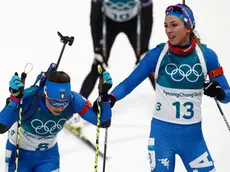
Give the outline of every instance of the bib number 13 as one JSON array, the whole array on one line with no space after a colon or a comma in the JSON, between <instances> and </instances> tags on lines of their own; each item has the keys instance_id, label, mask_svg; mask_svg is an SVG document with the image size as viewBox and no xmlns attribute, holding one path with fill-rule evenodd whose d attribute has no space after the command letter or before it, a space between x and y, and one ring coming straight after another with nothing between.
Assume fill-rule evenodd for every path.
<instances>
[{"instance_id":1,"label":"bib number 13","mask_svg":"<svg viewBox=\"0 0 230 172\"><path fill-rule=\"evenodd\" d=\"M183 104L181 104L181 103L177 101L177 102L172 103L172 105L176 107L176 118L178 118L178 119L182 117L182 118L187 119L191 119L194 115L194 109L193 111L194 106L192 102L186 102ZM181 106L185 107L186 108L186 112L185 114L181 114Z\"/></svg>"}]
</instances>

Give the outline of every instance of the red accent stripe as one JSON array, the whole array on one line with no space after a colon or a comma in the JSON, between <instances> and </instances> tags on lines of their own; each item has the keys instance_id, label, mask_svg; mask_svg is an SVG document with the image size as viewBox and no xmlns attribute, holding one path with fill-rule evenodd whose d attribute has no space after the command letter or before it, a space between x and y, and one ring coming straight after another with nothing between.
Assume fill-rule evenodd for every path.
<instances>
[{"instance_id":1,"label":"red accent stripe","mask_svg":"<svg viewBox=\"0 0 230 172\"><path fill-rule=\"evenodd\" d=\"M209 78L214 78L220 76L224 74L223 69L224 68L220 67L219 68L212 70L208 72Z\"/></svg>"},{"instance_id":2,"label":"red accent stripe","mask_svg":"<svg viewBox=\"0 0 230 172\"><path fill-rule=\"evenodd\" d=\"M87 100L84 106L80 112L78 113L80 116L84 114L88 109L92 107L92 105L89 100Z\"/></svg>"},{"instance_id":3,"label":"red accent stripe","mask_svg":"<svg viewBox=\"0 0 230 172\"><path fill-rule=\"evenodd\" d=\"M13 102L18 103L20 102L20 99L15 97L11 95L10 97Z\"/></svg>"},{"instance_id":4,"label":"red accent stripe","mask_svg":"<svg viewBox=\"0 0 230 172\"><path fill-rule=\"evenodd\" d=\"M155 77L155 73L153 71L151 74L153 78Z\"/></svg>"}]
</instances>

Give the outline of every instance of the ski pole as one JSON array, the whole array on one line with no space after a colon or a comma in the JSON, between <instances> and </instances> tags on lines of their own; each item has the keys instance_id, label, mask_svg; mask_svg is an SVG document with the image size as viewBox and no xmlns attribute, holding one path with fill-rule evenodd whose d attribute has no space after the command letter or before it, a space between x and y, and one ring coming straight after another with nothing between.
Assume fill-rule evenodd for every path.
<instances>
[{"instance_id":1,"label":"ski pole","mask_svg":"<svg viewBox=\"0 0 230 172\"><path fill-rule=\"evenodd\" d=\"M57 69L58 67L63 54L65 48L67 43L68 43L69 46L72 46L74 39L73 35L72 37L64 36L59 32L57 32L60 38L61 38L61 42L63 42L63 46L58 59L56 66Z\"/></svg>"},{"instance_id":2,"label":"ski pole","mask_svg":"<svg viewBox=\"0 0 230 172\"><path fill-rule=\"evenodd\" d=\"M105 172L106 158L107 147L108 133L108 128L106 128L105 131L104 145L104 149L103 164L103 172ZM102 74L105 70L99 65L98 68L98 73L100 74L100 78L103 82ZM99 86L99 95L102 95L102 83L100 83ZM101 104L97 105L100 106L100 105Z\"/></svg>"},{"instance_id":3,"label":"ski pole","mask_svg":"<svg viewBox=\"0 0 230 172\"><path fill-rule=\"evenodd\" d=\"M15 172L18 172L18 165L19 159L18 161L19 153L19 148L20 134L22 118L22 112L23 100L24 90L24 86L23 86L20 91L22 95L22 98L20 98L19 111L19 115L17 131L16 146L16 151L15 168ZM60 63L65 47L68 42L69 47L70 46L73 44L74 38L74 37L63 36L60 32L57 32L60 38L61 38L61 42L63 42L63 46L60 54L56 65L56 69L57 69ZM21 75L21 81L25 86L25 81L27 74L28 73L33 69L31 68L32 69L28 72L27 73L24 71ZM46 73L42 72L41 74L41 78L39 79L43 80L41 79L48 73L50 68L49 68ZM37 78L34 85L39 81ZM41 85L41 83L46 83L41 81L40 83L40 87ZM26 71L27 64L25 68Z\"/></svg>"},{"instance_id":4,"label":"ski pole","mask_svg":"<svg viewBox=\"0 0 230 172\"><path fill-rule=\"evenodd\" d=\"M35 86L36 84L40 79L40 87L42 87L45 83L47 73L49 73L54 67L56 71L60 63L64 50L67 44L70 46L72 46L73 42L74 42L74 38L73 36L69 37L70 36L64 36L59 32L57 32L57 33L60 38L60 40L63 44L60 54L58 58L58 60L56 64L56 66L49 66L48 70L45 72L41 72L40 76L37 78L34 84ZM53 65L52 63L51 65Z\"/></svg>"},{"instance_id":5,"label":"ski pole","mask_svg":"<svg viewBox=\"0 0 230 172\"><path fill-rule=\"evenodd\" d=\"M103 172L105 172L106 156L107 148L108 132L108 128L105 129L105 133L104 146L104 150L103 163Z\"/></svg>"},{"instance_id":6,"label":"ski pole","mask_svg":"<svg viewBox=\"0 0 230 172\"><path fill-rule=\"evenodd\" d=\"M225 115L224 114L222 109L217 99L215 97L214 99L219 110L221 114L228 129L230 132L230 126Z\"/></svg>"},{"instance_id":7,"label":"ski pole","mask_svg":"<svg viewBox=\"0 0 230 172\"><path fill-rule=\"evenodd\" d=\"M102 52L104 64L105 64L107 68L108 65L107 60L107 48L106 44L107 46L107 42L106 38L107 40L106 29L107 31L106 22L106 14L105 16L106 10L105 6L104 2L105 4L104 0L102 0L103 13L101 14L103 15L102 18L102 31L103 47L103 54Z\"/></svg>"},{"instance_id":8,"label":"ski pole","mask_svg":"<svg viewBox=\"0 0 230 172\"><path fill-rule=\"evenodd\" d=\"M99 96L97 100L98 101L97 105L98 104L97 110L98 108L97 114L97 118L96 135L96 143L95 160L95 165L94 172L97 172L98 162L99 146L100 127L101 121L100 122L101 114L101 106L100 106L102 102L102 90L103 78L102 74L104 70L101 65L98 65L98 72L100 76L99 81L98 90L99 88ZM104 148L103 165L103 172L105 172L106 155L107 145L108 129L109 128L106 128L105 133Z\"/></svg>"},{"instance_id":9,"label":"ski pole","mask_svg":"<svg viewBox=\"0 0 230 172\"><path fill-rule=\"evenodd\" d=\"M182 3L184 6L185 4L185 0L183 0Z\"/></svg>"},{"instance_id":10,"label":"ski pole","mask_svg":"<svg viewBox=\"0 0 230 172\"><path fill-rule=\"evenodd\" d=\"M136 57L137 59L135 64L137 65L138 64L140 60L141 50L141 7L142 5L140 1L139 8L139 14L137 16L137 42L136 53Z\"/></svg>"},{"instance_id":11,"label":"ski pole","mask_svg":"<svg viewBox=\"0 0 230 172\"><path fill-rule=\"evenodd\" d=\"M18 172L19 155L19 149L20 133L21 129L22 115L23 98L25 85L25 80L27 76L27 73L29 73L32 69L33 67L31 63L31 69L27 72L26 71L26 69L29 64L28 63L25 67L24 72L22 72L21 77L21 82L23 83L23 87L20 88L20 93L22 97L20 98L19 109L19 117L17 123L18 123L17 130L16 144L15 159L15 167L14 172Z\"/></svg>"},{"instance_id":12,"label":"ski pole","mask_svg":"<svg viewBox=\"0 0 230 172\"><path fill-rule=\"evenodd\" d=\"M100 129L100 124L101 120L100 122L101 114L101 107L100 105L102 101L101 98L102 85L103 79L101 75L100 75L99 79L99 83L98 87L99 91L99 95L97 101L98 106L97 109L98 109L97 114L97 118L96 133L96 144L95 159L94 172L97 172L98 170L98 161L99 149L99 145ZM99 67L98 66L98 71L99 71ZM99 66L101 65L97 65Z\"/></svg>"},{"instance_id":13,"label":"ski pole","mask_svg":"<svg viewBox=\"0 0 230 172\"><path fill-rule=\"evenodd\" d=\"M230 132L230 126L225 115L224 114L224 113L216 97L214 99L217 106L221 114L228 129ZM208 86L205 88L203 89L207 89L213 84L211 81Z\"/></svg>"}]
</instances>

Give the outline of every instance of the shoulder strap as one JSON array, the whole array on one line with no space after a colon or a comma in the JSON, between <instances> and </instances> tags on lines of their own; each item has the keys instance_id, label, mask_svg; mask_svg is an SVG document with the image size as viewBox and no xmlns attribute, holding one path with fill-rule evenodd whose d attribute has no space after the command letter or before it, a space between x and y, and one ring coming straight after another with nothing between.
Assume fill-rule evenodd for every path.
<instances>
[{"instance_id":1,"label":"shoulder strap","mask_svg":"<svg viewBox=\"0 0 230 172\"><path fill-rule=\"evenodd\" d=\"M26 120L33 116L33 114L37 112L38 111L40 107L40 103L38 98L37 97L39 93L39 89L40 91L39 87L36 92L32 95L32 100L31 100L29 105L26 110L27 111L23 111L23 120Z\"/></svg>"},{"instance_id":2,"label":"shoulder strap","mask_svg":"<svg viewBox=\"0 0 230 172\"><path fill-rule=\"evenodd\" d=\"M154 78L157 79L158 77L158 73L160 65L161 62L166 53L167 53L168 49L168 43L165 43L164 48L162 50L160 55L155 69L155 73L153 74L155 74Z\"/></svg>"},{"instance_id":3,"label":"shoulder strap","mask_svg":"<svg viewBox=\"0 0 230 172\"><path fill-rule=\"evenodd\" d=\"M202 69L204 76L205 81L207 77L207 68L204 57L203 53L199 45L197 43L196 45L196 51L200 61L202 68Z\"/></svg>"},{"instance_id":4,"label":"shoulder strap","mask_svg":"<svg viewBox=\"0 0 230 172\"><path fill-rule=\"evenodd\" d=\"M204 78L206 81L207 75L207 67L205 61L204 56L201 49L197 43L196 46L196 51L201 64L203 73L204 74ZM155 78L156 80L158 76L158 72L159 70L160 64L165 54L167 53L168 49L168 44L167 42L164 46L163 50L162 50L157 63L155 71Z\"/></svg>"}]
</instances>

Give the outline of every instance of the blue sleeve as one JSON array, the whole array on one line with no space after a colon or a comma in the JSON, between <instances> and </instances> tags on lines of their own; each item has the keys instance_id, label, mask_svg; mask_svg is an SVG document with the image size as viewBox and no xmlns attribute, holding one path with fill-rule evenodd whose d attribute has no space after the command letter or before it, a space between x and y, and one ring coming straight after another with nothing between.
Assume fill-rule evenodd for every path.
<instances>
[{"instance_id":1,"label":"blue sleeve","mask_svg":"<svg viewBox=\"0 0 230 172\"><path fill-rule=\"evenodd\" d=\"M102 103L101 106L102 113L101 114L101 119L100 117L101 122L103 122L109 120L110 120L112 114L111 109L110 103ZM96 126L97 124L97 113L94 112L93 107L91 107L91 108L87 110L84 114L81 115L82 118L87 121Z\"/></svg>"},{"instance_id":2,"label":"blue sleeve","mask_svg":"<svg viewBox=\"0 0 230 172\"><path fill-rule=\"evenodd\" d=\"M129 94L131 92L153 72L155 71L156 66L159 56L161 52L162 48L161 48L157 46L157 47L149 51L146 55L141 61L134 71L123 81L117 86L114 89L111 93L111 94L115 95L117 101L123 98Z\"/></svg>"},{"instance_id":3,"label":"blue sleeve","mask_svg":"<svg viewBox=\"0 0 230 172\"><path fill-rule=\"evenodd\" d=\"M78 113L82 110L86 103L86 99L84 97L77 93L73 91L71 93L73 97L72 99L73 107L73 113Z\"/></svg>"},{"instance_id":4,"label":"blue sleeve","mask_svg":"<svg viewBox=\"0 0 230 172\"><path fill-rule=\"evenodd\" d=\"M14 106L6 105L2 110L0 113L0 123L6 126L11 127L14 122L17 121L19 113L18 108Z\"/></svg>"},{"instance_id":5,"label":"blue sleeve","mask_svg":"<svg viewBox=\"0 0 230 172\"><path fill-rule=\"evenodd\" d=\"M87 100L82 96L79 94L75 92L72 92L73 98L73 109L74 113L78 113L82 112L83 109L85 113L81 114L81 118L82 118L87 121L94 125L98 124L97 123L97 113L95 112L94 111L92 106L88 104L87 105ZM110 119L112 114L110 104L109 102L105 102L107 103L102 103L101 108L102 108L101 121L101 122L106 121Z\"/></svg>"},{"instance_id":6,"label":"blue sleeve","mask_svg":"<svg viewBox=\"0 0 230 172\"><path fill-rule=\"evenodd\" d=\"M207 70L209 71L214 70L220 67L219 60L218 62L218 57L214 51L212 49L208 48L207 48L205 52L205 58L207 65ZM210 78L210 80L214 80L218 82L223 90L225 91L226 95L225 99L219 102L226 103L230 102L230 88L227 80L224 74L219 76L212 78Z\"/></svg>"},{"instance_id":7,"label":"blue sleeve","mask_svg":"<svg viewBox=\"0 0 230 172\"><path fill-rule=\"evenodd\" d=\"M9 127L11 127L13 123L17 121L19 116L19 104L13 103L15 102L10 102L8 106L7 104L0 113L0 123ZM29 105L32 100L33 95L37 88L36 89L33 87L29 87L31 88L25 89L24 93L23 102L23 112L24 110L25 112Z\"/></svg>"}]
</instances>

